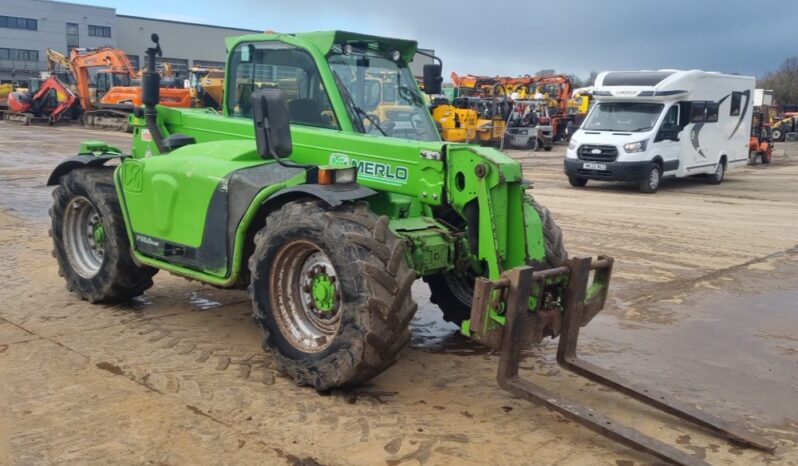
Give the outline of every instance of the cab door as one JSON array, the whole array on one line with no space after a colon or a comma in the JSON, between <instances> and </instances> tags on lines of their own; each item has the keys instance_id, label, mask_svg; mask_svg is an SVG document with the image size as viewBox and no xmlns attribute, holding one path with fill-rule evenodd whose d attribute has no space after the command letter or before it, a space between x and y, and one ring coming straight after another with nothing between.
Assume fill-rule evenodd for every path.
<instances>
[{"instance_id":1,"label":"cab door","mask_svg":"<svg viewBox=\"0 0 798 466\"><path fill-rule=\"evenodd\" d=\"M652 155L659 155L663 161L663 175L676 175L676 170L680 168L680 135L679 116L680 108L678 104L673 104L667 111L662 121L652 144Z\"/></svg>"}]
</instances>

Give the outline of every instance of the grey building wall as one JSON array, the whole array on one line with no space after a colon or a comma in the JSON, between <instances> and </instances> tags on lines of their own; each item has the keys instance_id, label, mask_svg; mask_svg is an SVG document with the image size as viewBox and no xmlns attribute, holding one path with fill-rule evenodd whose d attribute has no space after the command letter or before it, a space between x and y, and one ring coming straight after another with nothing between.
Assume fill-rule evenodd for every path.
<instances>
[{"instance_id":1,"label":"grey building wall","mask_svg":"<svg viewBox=\"0 0 798 466\"><path fill-rule=\"evenodd\" d=\"M226 56L224 41L226 37L261 31L181 22L123 15L117 15L115 9L49 0L0 0L0 15L36 19L38 24L36 30L17 29L0 27L0 47L38 51L38 62L0 59L0 81L11 81L13 70L16 79L26 79L39 76L40 72L47 71L46 49L50 48L62 53L67 54L67 23L78 24L78 47L83 48L95 48L108 45L122 49L127 53L136 67L144 66L144 51L151 46L150 36L153 32L158 33L166 61L173 59L178 69L203 64L200 62L211 62L224 63ZM411 65L414 75L421 76L423 64L433 62L429 57L417 55ZM89 25L111 27L111 37L89 36Z\"/></svg>"},{"instance_id":2,"label":"grey building wall","mask_svg":"<svg viewBox=\"0 0 798 466\"><path fill-rule=\"evenodd\" d=\"M188 61L188 66L193 66L195 60L224 63L226 56L224 41L226 37L258 32L253 30L222 27L122 15L117 15L116 19L117 29L118 47L124 50L130 57L138 57L140 66L144 66L144 51L151 46L150 36L153 32L158 34L165 59L169 58Z\"/></svg>"},{"instance_id":3,"label":"grey building wall","mask_svg":"<svg viewBox=\"0 0 798 466\"><path fill-rule=\"evenodd\" d=\"M0 0L0 15L36 19L38 23L38 30L26 30L0 27L0 48L8 48L38 51L39 58L38 62L0 59L0 80L6 81L11 79L11 71L16 70L16 79L25 79L39 76L39 72L47 70L46 47L63 53L67 52L66 37L66 23L78 23L78 38L80 47L99 47L105 45L115 45L116 14L115 9L44 0ZM89 36L89 25L104 26L111 27L111 38Z\"/></svg>"},{"instance_id":4,"label":"grey building wall","mask_svg":"<svg viewBox=\"0 0 798 466\"><path fill-rule=\"evenodd\" d=\"M412 62L410 63L410 67L414 75L418 77L423 76L423 66L426 64L430 64L434 63L433 59L427 56L419 54L416 54ZM430 55L434 55L434 50L421 48L419 46L418 50L426 53Z\"/></svg>"}]
</instances>

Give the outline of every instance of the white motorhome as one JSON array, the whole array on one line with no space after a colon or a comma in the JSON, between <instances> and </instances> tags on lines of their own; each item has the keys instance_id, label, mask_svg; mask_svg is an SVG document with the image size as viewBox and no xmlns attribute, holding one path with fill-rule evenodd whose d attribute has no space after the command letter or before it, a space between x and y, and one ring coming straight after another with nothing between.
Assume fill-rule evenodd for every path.
<instances>
[{"instance_id":1,"label":"white motorhome","mask_svg":"<svg viewBox=\"0 0 798 466\"><path fill-rule=\"evenodd\" d=\"M706 174L710 183L721 183L727 170L747 163L755 79L751 77L700 71L659 70L646 71L603 72L597 76L593 91L595 102L585 120L569 141L564 168L572 186L584 186L589 180L630 181L639 183L642 192L656 192L663 177L681 177Z\"/></svg>"}]
</instances>

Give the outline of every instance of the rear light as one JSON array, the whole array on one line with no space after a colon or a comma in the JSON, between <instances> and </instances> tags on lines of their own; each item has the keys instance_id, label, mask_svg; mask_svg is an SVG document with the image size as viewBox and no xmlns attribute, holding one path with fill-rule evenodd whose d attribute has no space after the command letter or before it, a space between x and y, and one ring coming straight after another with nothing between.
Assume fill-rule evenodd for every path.
<instances>
[{"instance_id":1,"label":"rear light","mask_svg":"<svg viewBox=\"0 0 798 466\"><path fill-rule=\"evenodd\" d=\"M319 168L317 180L318 184L325 185L335 184L352 183L356 182L357 178L357 168L353 166L354 167L338 168Z\"/></svg>"}]
</instances>

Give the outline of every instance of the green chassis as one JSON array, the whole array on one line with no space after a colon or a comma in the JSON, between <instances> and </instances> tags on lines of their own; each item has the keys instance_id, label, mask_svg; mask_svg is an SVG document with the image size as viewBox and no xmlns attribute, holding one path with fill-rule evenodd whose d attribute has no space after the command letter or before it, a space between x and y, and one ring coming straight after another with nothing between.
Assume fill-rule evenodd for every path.
<instances>
[{"instance_id":1,"label":"green chassis","mask_svg":"<svg viewBox=\"0 0 798 466\"><path fill-rule=\"evenodd\" d=\"M334 43L356 42L380 50L399 50L407 63L415 55L417 43L337 31L300 34L252 34L227 39L227 49L232 50L241 43L280 41L307 51L316 63L340 129L334 130L292 125L293 162L320 165L358 165L358 183L377 192L364 199L376 214L389 216L391 231L407 241L407 264L420 276L470 267L489 280L499 280L502 273L518 266L542 264L545 256L541 221L526 191L520 164L495 149L437 141L422 142L357 132L325 56ZM134 134L131 155L123 155L119 149L94 141L84 142L79 157L122 158L114 178L136 260L142 263L225 288L241 286L253 233L262 227L266 213L297 197L297 188L309 184L304 170L281 167L273 160L264 160L257 154L252 120L228 115L226 106L222 113L199 109L178 109L158 106L158 123L164 135L180 133L194 137L197 142L160 155L142 118L131 115ZM481 329L471 329L467 319L461 331L476 338L505 323L503 305L495 299L484 308ZM442 221L440 213L452 210L465 220L469 208L477 233L469 232ZM530 308L535 311L538 303L531 297Z\"/></svg>"}]
</instances>

